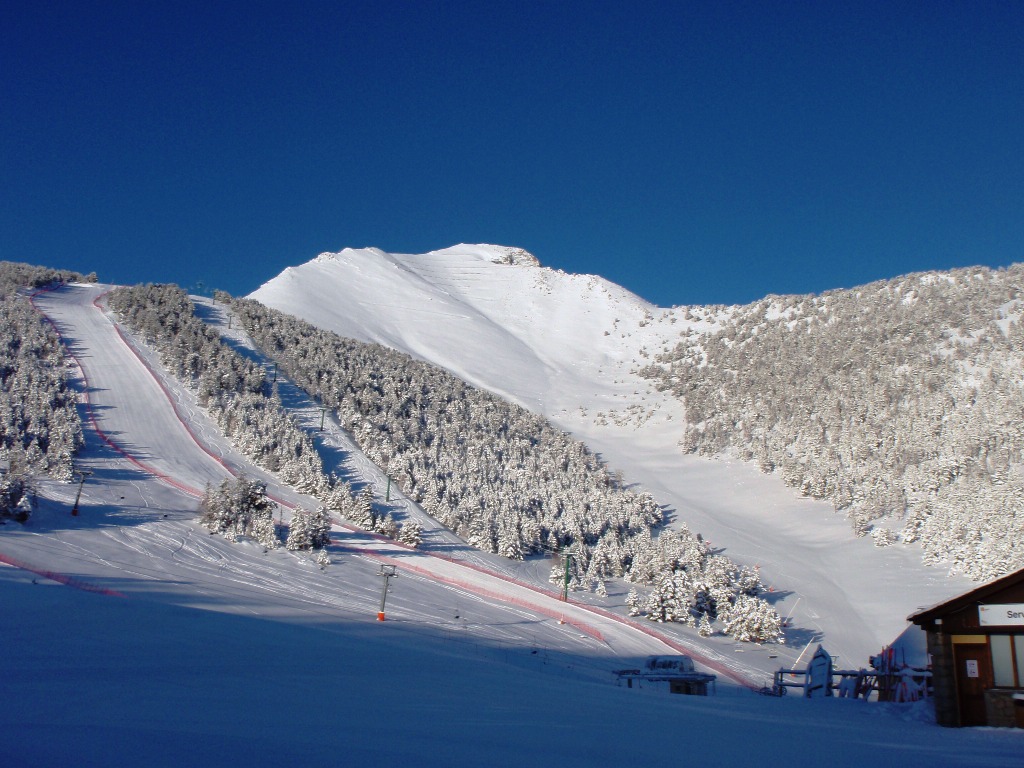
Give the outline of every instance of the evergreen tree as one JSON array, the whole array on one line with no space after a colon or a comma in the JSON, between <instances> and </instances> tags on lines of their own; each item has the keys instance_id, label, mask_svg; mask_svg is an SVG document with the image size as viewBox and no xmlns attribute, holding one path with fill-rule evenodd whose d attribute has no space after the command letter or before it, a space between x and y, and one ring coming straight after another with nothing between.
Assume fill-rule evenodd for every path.
<instances>
[{"instance_id":1,"label":"evergreen tree","mask_svg":"<svg viewBox=\"0 0 1024 768\"><path fill-rule=\"evenodd\" d=\"M267 497L265 484L251 480L243 475L233 481L225 480L216 489L208 485L200 504L200 523L213 533L220 533L232 539L242 536L259 536L260 543L269 548L272 541L267 529L273 527L273 515L276 505Z\"/></svg>"},{"instance_id":2,"label":"evergreen tree","mask_svg":"<svg viewBox=\"0 0 1024 768\"><path fill-rule=\"evenodd\" d=\"M642 606L644 602L643 598L639 595L635 587L629 590L625 601L630 616L639 616L642 612Z\"/></svg>"},{"instance_id":3,"label":"evergreen tree","mask_svg":"<svg viewBox=\"0 0 1024 768\"><path fill-rule=\"evenodd\" d=\"M710 637L714 632L707 612L703 612L698 625L698 634L702 637Z\"/></svg>"},{"instance_id":4,"label":"evergreen tree","mask_svg":"<svg viewBox=\"0 0 1024 768\"><path fill-rule=\"evenodd\" d=\"M371 486L367 485L359 495L356 500L353 506L351 520L358 526L366 530L375 530L377 519L373 504L373 491Z\"/></svg>"},{"instance_id":5,"label":"evergreen tree","mask_svg":"<svg viewBox=\"0 0 1024 768\"><path fill-rule=\"evenodd\" d=\"M255 541L263 546L265 550L272 550L278 548L280 544L272 512L267 509L254 511L251 526L251 533L252 537Z\"/></svg>"},{"instance_id":6,"label":"evergreen tree","mask_svg":"<svg viewBox=\"0 0 1024 768\"><path fill-rule=\"evenodd\" d=\"M310 515L308 524L309 528L310 543L313 548L322 549L329 546L332 523L328 511L324 506L320 506L315 512Z\"/></svg>"},{"instance_id":7,"label":"evergreen tree","mask_svg":"<svg viewBox=\"0 0 1024 768\"><path fill-rule=\"evenodd\" d=\"M691 618L689 610L690 596L686 583L685 575L680 572L664 572L656 581L644 607L649 620L663 622L686 621Z\"/></svg>"},{"instance_id":8,"label":"evergreen tree","mask_svg":"<svg viewBox=\"0 0 1024 768\"><path fill-rule=\"evenodd\" d=\"M391 513L389 512L377 523L377 532L389 538L395 539L398 535L398 525Z\"/></svg>"},{"instance_id":9,"label":"evergreen tree","mask_svg":"<svg viewBox=\"0 0 1024 768\"><path fill-rule=\"evenodd\" d=\"M7 518L16 520L23 523L28 519L31 509L28 496L28 487L24 477L17 474L7 473L0 473L0 520Z\"/></svg>"},{"instance_id":10,"label":"evergreen tree","mask_svg":"<svg viewBox=\"0 0 1024 768\"><path fill-rule=\"evenodd\" d=\"M406 521L401 527L398 537L398 541L409 546L414 548L419 547L422 542L422 526L415 521Z\"/></svg>"},{"instance_id":11,"label":"evergreen tree","mask_svg":"<svg viewBox=\"0 0 1024 768\"><path fill-rule=\"evenodd\" d=\"M293 514L289 526L289 531L285 547L290 551L305 551L313 548L313 539L310 513L302 509L297 509Z\"/></svg>"},{"instance_id":12,"label":"evergreen tree","mask_svg":"<svg viewBox=\"0 0 1024 768\"><path fill-rule=\"evenodd\" d=\"M723 619L723 632L741 641L750 642L784 642L781 617L769 604L760 598L740 594Z\"/></svg>"}]
</instances>

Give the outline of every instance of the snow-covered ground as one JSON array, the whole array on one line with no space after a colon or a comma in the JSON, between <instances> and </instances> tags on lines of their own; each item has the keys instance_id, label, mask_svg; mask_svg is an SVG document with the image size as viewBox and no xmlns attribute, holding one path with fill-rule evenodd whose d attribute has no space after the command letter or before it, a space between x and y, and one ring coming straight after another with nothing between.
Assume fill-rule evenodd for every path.
<instances>
[{"instance_id":1,"label":"snow-covered ground","mask_svg":"<svg viewBox=\"0 0 1024 768\"><path fill-rule=\"evenodd\" d=\"M0 766L147 766L280 765L313 760L346 765L499 766L549 760L570 766L617 764L671 765L695 759L706 765L733 765L751 760L767 765L861 764L869 759L911 765L990 765L1011 763L1024 745L1022 733L989 729L943 730L927 723L927 708L846 701L760 698L721 674L716 697L698 699L617 687L611 670L638 666L644 655L672 652L670 645L610 614L564 603L535 585L520 583L480 554L457 549L438 535L419 553L339 526L333 531L332 564L322 571L309 557L211 536L195 524L197 497L204 485L243 471L266 480L273 495L287 505L314 504L248 464L219 434L188 393L163 376L146 349L133 349L94 300L103 287L75 286L37 298L81 364L90 424L79 467L88 470L79 517L69 515L77 486L43 482L39 506L27 524L0 526L0 560L19 567L0 566L0 633L5 651L0 677L5 715L0 721ZM324 440L353 473L372 472L344 444L344 435L328 423ZM376 621L382 585L380 564L397 564L400 575L390 583L385 622ZM722 668L733 674L759 668L739 655ZM709 647L712 664L733 648L731 643Z\"/></svg>"},{"instance_id":2,"label":"snow-covered ground","mask_svg":"<svg viewBox=\"0 0 1024 768\"><path fill-rule=\"evenodd\" d=\"M461 245L421 255L388 254L376 249L346 249L288 269L252 294L251 298L345 336L381 343L443 366L468 381L516 401L584 440L627 479L649 490L683 522L739 562L760 566L763 580L778 589L776 607L783 616L791 615L790 649L774 649L781 659L795 660L808 643L822 642L842 666L858 668L905 629L908 614L966 590L972 585L964 578L949 578L941 568L923 567L916 546L874 547L870 538L854 539L849 525L826 504L798 497L775 476L765 476L749 464L683 455L679 448L685 416L679 403L657 392L634 372L687 328L707 321L687 320L682 313L655 307L605 279L545 269L528 257L501 264L514 249L487 245Z\"/></svg>"},{"instance_id":3,"label":"snow-covered ground","mask_svg":"<svg viewBox=\"0 0 1024 768\"><path fill-rule=\"evenodd\" d=\"M469 631L322 613L300 622L263 614L201 610L134 595L124 600L57 586L19 570L0 567L1 626L5 652L1 687L6 709L0 724L0 763L11 768L63 768L70 766L171 768L212 766L357 765L369 768L487 766L497 768L549 763L570 768L607 765L802 766L988 766L1017 764L1024 739L1019 731L987 729L947 730L919 721L917 709L845 700L770 699L720 689L717 697L693 698L617 687L586 672L591 661L581 653L558 653L472 638ZM235 598L208 596L208 604Z\"/></svg>"},{"instance_id":4,"label":"snow-covered ground","mask_svg":"<svg viewBox=\"0 0 1024 768\"><path fill-rule=\"evenodd\" d=\"M36 513L26 527L13 526L5 537L2 555L45 571L58 571L66 548L79 553L74 576L91 582L123 578L126 571L185 588L213 589L225 573L257 594L245 602L251 612L283 596L282 612L297 594L320 609L363 612L374 618L382 582L377 575L381 564L398 564L404 579L396 590L395 606L410 621L418 618L432 626L460 613L459 627L472 620L520 642L546 630L545 648L580 647L607 660L610 669L626 658L673 650L653 636L626 623L559 600L554 592L524 585L490 569L490 562L471 550L455 552L451 540L418 551L338 525L331 536L337 564L321 572L309 558L280 550L264 554L262 547L244 543L232 545L195 526L197 502L204 486L241 473L266 481L270 495L287 507L314 507L318 502L281 485L274 476L251 465L218 431L187 390L168 378L147 350L134 346L95 301L103 286L74 286L39 297L36 302L60 331L83 369L90 423L89 443L78 466L89 471L80 517L65 519L59 508ZM457 605L460 592L470 601L495 606L490 622ZM74 486L49 485L47 495L69 505ZM336 427L327 423L323 434L329 438ZM366 457L345 456L354 463Z\"/></svg>"}]
</instances>

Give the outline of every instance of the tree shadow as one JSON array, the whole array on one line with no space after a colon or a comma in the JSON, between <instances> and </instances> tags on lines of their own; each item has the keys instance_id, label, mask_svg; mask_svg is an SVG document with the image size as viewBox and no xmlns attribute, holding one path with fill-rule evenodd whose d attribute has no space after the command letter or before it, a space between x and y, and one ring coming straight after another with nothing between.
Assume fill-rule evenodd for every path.
<instances>
[{"instance_id":1,"label":"tree shadow","mask_svg":"<svg viewBox=\"0 0 1024 768\"><path fill-rule=\"evenodd\" d=\"M779 602L793 595L795 592L784 590L768 590L757 595L770 604L774 605Z\"/></svg>"},{"instance_id":2,"label":"tree shadow","mask_svg":"<svg viewBox=\"0 0 1024 768\"><path fill-rule=\"evenodd\" d=\"M786 641L788 645L801 648L807 644L821 642L824 638L824 634L819 630L807 628L788 626L785 631Z\"/></svg>"}]
</instances>

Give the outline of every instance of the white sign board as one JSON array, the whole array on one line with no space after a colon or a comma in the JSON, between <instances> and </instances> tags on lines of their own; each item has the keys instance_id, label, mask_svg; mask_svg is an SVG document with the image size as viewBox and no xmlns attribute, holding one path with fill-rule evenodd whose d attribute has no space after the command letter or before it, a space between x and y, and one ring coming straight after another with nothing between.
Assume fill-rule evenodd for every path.
<instances>
[{"instance_id":1,"label":"white sign board","mask_svg":"<svg viewBox=\"0 0 1024 768\"><path fill-rule=\"evenodd\" d=\"M1005 604L979 605L979 620L980 626L1024 626L1024 603L1019 604Z\"/></svg>"}]
</instances>

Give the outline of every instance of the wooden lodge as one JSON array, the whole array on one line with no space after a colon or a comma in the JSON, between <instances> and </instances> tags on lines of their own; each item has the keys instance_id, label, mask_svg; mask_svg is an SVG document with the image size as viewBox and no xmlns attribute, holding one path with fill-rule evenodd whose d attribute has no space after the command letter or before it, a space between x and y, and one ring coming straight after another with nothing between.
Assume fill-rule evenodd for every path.
<instances>
[{"instance_id":1,"label":"wooden lodge","mask_svg":"<svg viewBox=\"0 0 1024 768\"><path fill-rule=\"evenodd\" d=\"M929 657L931 661L937 722L946 726L987 726L1024 727L1024 568L945 602L912 615L907 619L926 631Z\"/></svg>"}]
</instances>

